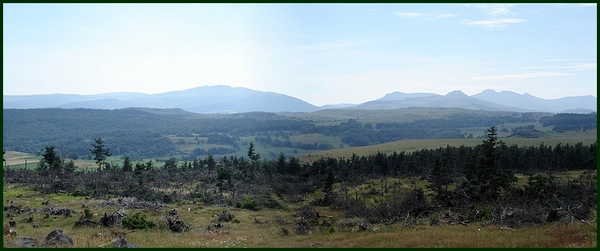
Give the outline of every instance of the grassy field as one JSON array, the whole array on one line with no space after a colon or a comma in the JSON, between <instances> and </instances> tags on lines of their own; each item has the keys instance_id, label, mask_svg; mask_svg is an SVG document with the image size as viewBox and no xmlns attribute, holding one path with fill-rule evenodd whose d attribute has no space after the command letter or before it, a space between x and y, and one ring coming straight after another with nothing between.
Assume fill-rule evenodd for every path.
<instances>
[{"instance_id":1,"label":"grassy field","mask_svg":"<svg viewBox=\"0 0 600 251\"><path fill-rule=\"evenodd\" d=\"M365 156L375 154L378 152L389 154L389 153L405 151L410 152L422 149L432 149L449 146L475 146L481 144L484 139L427 139L425 140L402 140L381 144L369 146L348 148L336 149L314 152L303 155L299 157L302 163L318 160L322 157L343 158L349 158L354 154L361 156ZM538 146L543 143L545 145L554 147L559 143L572 145L581 142L585 145L591 144L597 141L597 133L596 129L585 132L549 133L543 138L502 138L501 135L498 139L508 145L529 146Z\"/></svg>"},{"instance_id":2,"label":"grassy field","mask_svg":"<svg viewBox=\"0 0 600 251\"><path fill-rule=\"evenodd\" d=\"M597 247L597 232L595 215L589 224L579 223L524 227L506 230L498 226L485 226L475 223L468 226L456 225L431 226L425 223L405 227L400 224L389 225L379 224L370 225L367 231L357 232L339 226L350 225L356 220L342 218L340 213L326 208L315 208L323 215L332 216L336 223L334 228L302 235L296 234L293 230L295 223L294 213L299 205L293 205L286 210L262 209L258 211L182 204L183 205L167 205L158 212L141 209L120 209L131 216L137 212L145 213L149 220L159 224L159 228L154 230L140 230L126 235L128 242L147 247L200 248L204 247L219 248L231 247L238 248L252 247L257 248L281 247L285 248L310 247L453 247L522 247L526 248L589 247ZM62 228L64 232L73 238L74 247L84 248L97 247L108 242L127 230L116 228L101 228L73 227L79 217L51 216L45 219L41 213L34 213L34 224L39 225L35 229L31 223L24 223L29 214L10 215L17 223L16 231L19 235L33 237L41 243L47 234L56 228ZM65 207L82 211L81 204L86 204L94 215L93 219L97 221L104 212L112 212L118 208L100 206L104 201L66 195L43 195L16 185L4 184L3 199L11 201L15 204L37 209L41 209L41 202L48 199L52 207ZM180 218L187 224L192 226L192 230L184 233L170 233L164 226L166 212L173 208L178 208ZM227 210L234 215L237 223L225 223L220 230L214 230L213 225L218 222L210 216L214 213L219 213ZM7 222L10 218L4 213L2 222ZM5 236L5 246L12 238ZM287 236L283 229L289 230Z\"/></svg>"},{"instance_id":3,"label":"grassy field","mask_svg":"<svg viewBox=\"0 0 600 251\"><path fill-rule=\"evenodd\" d=\"M498 115L506 116L516 114L513 112L492 112L486 111L468 110L457 108L423 108L416 107L412 108L406 108L390 110L376 110L354 109L331 109L318 111L307 114L295 115L287 115L290 116L315 121L318 126L335 124L332 122L338 122L346 121L349 119L355 119L363 123L401 122L410 122L421 119L434 119L447 117L448 115L467 112L471 114L475 114L488 115L492 113Z\"/></svg>"},{"instance_id":4,"label":"grassy field","mask_svg":"<svg viewBox=\"0 0 600 251\"><path fill-rule=\"evenodd\" d=\"M9 166L19 168L36 168L41 157L36 156L31 154L13 151L7 151L4 153L4 157L5 161L4 162L5 166Z\"/></svg>"},{"instance_id":5,"label":"grassy field","mask_svg":"<svg viewBox=\"0 0 600 251\"><path fill-rule=\"evenodd\" d=\"M40 156L36 156L32 154L12 151L7 151L4 155L5 160L5 167L16 168L20 169L23 168L29 169L33 169L37 168L39 161L42 157ZM98 166L94 160L76 159L78 160L73 160L74 164L81 170L85 170L92 171L97 170ZM122 166L123 160L120 158L123 156L111 156L107 158L106 163ZM152 159L155 166L163 166L165 162ZM150 158L146 160L132 161L133 166L134 165L139 162L144 163L151 160ZM70 161L71 159L65 157L65 161Z\"/></svg>"}]
</instances>

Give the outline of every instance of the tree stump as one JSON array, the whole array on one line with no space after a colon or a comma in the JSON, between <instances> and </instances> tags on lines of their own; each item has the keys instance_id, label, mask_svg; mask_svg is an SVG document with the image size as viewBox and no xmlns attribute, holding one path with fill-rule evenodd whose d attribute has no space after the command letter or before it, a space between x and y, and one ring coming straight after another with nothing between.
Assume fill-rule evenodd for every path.
<instances>
[{"instance_id":1,"label":"tree stump","mask_svg":"<svg viewBox=\"0 0 600 251\"><path fill-rule=\"evenodd\" d=\"M190 228L191 227L187 225L177 217L178 218L172 219L166 216L167 220L167 224L171 232L184 232L189 230Z\"/></svg>"},{"instance_id":2,"label":"tree stump","mask_svg":"<svg viewBox=\"0 0 600 251\"><path fill-rule=\"evenodd\" d=\"M546 217L546 221L550 223L551 222L553 222L559 220L558 211L553 209L551 209L548 214L547 219Z\"/></svg>"}]
</instances>

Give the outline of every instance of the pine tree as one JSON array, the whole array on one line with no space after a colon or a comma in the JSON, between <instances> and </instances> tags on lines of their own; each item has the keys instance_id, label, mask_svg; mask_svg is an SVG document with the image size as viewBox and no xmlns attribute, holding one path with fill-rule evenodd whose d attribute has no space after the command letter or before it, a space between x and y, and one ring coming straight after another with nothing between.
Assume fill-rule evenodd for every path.
<instances>
[{"instance_id":1,"label":"pine tree","mask_svg":"<svg viewBox=\"0 0 600 251\"><path fill-rule=\"evenodd\" d=\"M249 148L248 151L248 156L253 163L253 164L259 160L260 158L260 154L254 152L254 146L253 142L250 142Z\"/></svg>"},{"instance_id":2,"label":"pine tree","mask_svg":"<svg viewBox=\"0 0 600 251\"><path fill-rule=\"evenodd\" d=\"M124 158L123 165L123 171L125 172L129 172L133 171L133 167L130 160L129 156L125 156Z\"/></svg>"},{"instance_id":3,"label":"pine tree","mask_svg":"<svg viewBox=\"0 0 600 251\"><path fill-rule=\"evenodd\" d=\"M483 141L480 152L476 158L475 165L468 168L466 175L467 183L462 186L467 189L473 199L481 201L493 201L499 199L502 192L510 189L513 182L515 182L516 178L512 172L508 170L503 170L498 163L498 156L496 152L497 138L496 127L491 127L488 131L488 139Z\"/></svg>"},{"instance_id":4,"label":"pine tree","mask_svg":"<svg viewBox=\"0 0 600 251\"><path fill-rule=\"evenodd\" d=\"M286 174L288 173L288 169L285 155L281 152L279 155L276 166L278 174Z\"/></svg>"},{"instance_id":5,"label":"pine tree","mask_svg":"<svg viewBox=\"0 0 600 251\"><path fill-rule=\"evenodd\" d=\"M209 154L206 160L206 165L207 165L209 170L214 170L216 166L217 162L215 161L213 156Z\"/></svg>"},{"instance_id":6,"label":"pine tree","mask_svg":"<svg viewBox=\"0 0 600 251\"><path fill-rule=\"evenodd\" d=\"M428 179L430 183L429 188L432 189L435 194L435 198L440 201L444 200L447 195L447 189L443 187L450 184L451 180L449 168L447 165L448 159L447 161L448 156L444 156L447 158L443 163L441 155L436 155L434 158L434 164L430 170L429 173Z\"/></svg>"},{"instance_id":7,"label":"pine tree","mask_svg":"<svg viewBox=\"0 0 600 251\"><path fill-rule=\"evenodd\" d=\"M59 157L55 151L55 147L54 146L50 146L45 148L45 153L42 155L43 159L42 159L45 166L49 169L54 171L58 171L62 168L63 160Z\"/></svg>"},{"instance_id":8,"label":"pine tree","mask_svg":"<svg viewBox=\"0 0 600 251\"><path fill-rule=\"evenodd\" d=\"M298 158L296 158L292 156L291 158L290 156L288 167L288 172L293 175L297 175L300 171L301 170L301 166Z\"/></svg>"},{"instance_id":9,"label":"pine tree","mask_svg":"<svg viewBox=\"0 0 600 251\"><path fill-rule=\"evenodd\" d=\"M250 173L249 174L250 178L253 178L254 176L254 170L257 169L258 162L260 159L260 154L254 152L254 145L252 141L249 146L248 153L248 157L249 157L251 161L249 166L248 168ZM247 174L246 172L243 173Z\"/></svg>"},{"instance_id":10,"label":"pine tree","mask_svg":"<svg viewBox=\"0 0 600 251\"><path fill-rule=\"evenodd\" d=\"M329 169L325 180L324 187L323 187L326 194L324 199L321 203L322 206L328 206L333 204L331 203L334 203L336 195L333 191L333 186L335 182L335 177L333 173L332 169Z\"/></svg>"},{"instance_id":11,"label":"pine tree","mask_svg":"<svg viewBox=\"0 0 600 251\"><path fill-rule=\"evenodd\" d=\"M90 149L90 153L93 155L97 165L98 165L98 170L100 171L104 165L107 158L108 157L112 155L109 152L110 148L106 148L105 149L103 140L99 137L94 139L95 143L92 149Z\"/></svg>"},{"instance_id":12,"label":"pine tree","mask_svg":"<svg viewBox=\"0 0 600 251\"><path fill-rule=\"evenodd\" d=\"M325 191L329 193L330 192L333 190L333 185L335 182L335 177L333 173L332 169L329 169L326 179L325 185L324 187Z\"/></svg>"}]
</instances>

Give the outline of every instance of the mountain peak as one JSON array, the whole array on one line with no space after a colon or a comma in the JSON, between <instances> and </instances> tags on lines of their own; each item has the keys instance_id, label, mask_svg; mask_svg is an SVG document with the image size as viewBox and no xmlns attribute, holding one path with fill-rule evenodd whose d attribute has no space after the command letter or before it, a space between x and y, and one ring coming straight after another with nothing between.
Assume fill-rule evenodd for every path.
<instances>
[{"instance_id":1,"label":"mountain peak","mask_svg":"<svg viewBox=\"0 0 600 251\"><path fill-rule=\"evenodd\" d=\"M483 94L495 94L499 93L492 89L487 89L482 92L480 93Z\"/></svg>"},{"instance_id":2,"label":"mountain peak","mask_svg":"<svg viewBox=\"0 0 600 251\"><path fill-rule=\"evenodd\" d=\"M528 93L524 93L522 96L534 98L536 97Z\"/></svg>"},{"instance_id":3,"label":"mountain peak","mask_svg":"<svg viewBox=\"0 0 600 251\"><path fill-rule=\"evenodd\" d=\"M467 95L461 91L460 90L456 90L451 92L450 92L445 96L450 97L468 97L468 95Z\"/></svg>"},{"instance_id":4,"label":"mountain peak","mask_svg":"<svg viewBox=\"0 0 600 251\"><path fill-rule=\"evenodd\" d=\"M437 94L427 93L408 93L400 92L396 91L396 92L386 94L385 96L381 98L376 100L377 101L394 101L405 100L410 98L414 98L432 96L436 95Z\"/></svg>"}]
</instances>

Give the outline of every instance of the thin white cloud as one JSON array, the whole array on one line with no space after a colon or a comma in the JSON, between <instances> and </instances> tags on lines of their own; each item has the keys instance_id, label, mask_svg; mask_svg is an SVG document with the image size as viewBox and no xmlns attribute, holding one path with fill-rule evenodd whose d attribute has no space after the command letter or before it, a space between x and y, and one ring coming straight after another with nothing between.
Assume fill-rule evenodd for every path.
<instances>
[{"instance_id":1,"label":"thin white cloud","mask_svg":"<svg viewBox=\"0 0 600 251\"><path fill-rule=\"evenodd\" d=\"M486 81L494 81L515 80L519 80L535 78L544 77L567 76L572 74L560 72L532 72L530 73L515 74L495 75L475 77L470 78L473 80Z\"/></svg>"},{"instance_id":2,"label":"thin white cloud","mask_svg":"<svg viewBox=\"0 0 600 251\"><path fill-rule=\"evenodd\" d=\"M512 8L516 4L469 4L465 7L473 7L479 10L490 18L484 20L468 21L461 21L462 24L477 26L487 28L501 28L505 27L510 24L522 23L527 21L526 19L518 18L516 13L512 12Z\"/></svg>"},{"instance_id":3,"label":"thin white cloud","mask_svg":"<svg viewBox=\"0 0 600 251\"><path fill-rule=\"evenodd\" d=\"M487 13L489 15L495 16L500 15L506 15L510 13L511 12L510 7L512 7L513 6L501 5L497 5L490 9Z\"/></svg>"},{"instance_id":4,"label":"thin white cloud","mask_svg":"<svg viewBox=\"0 0 600 251\"><path fill-rule=\"evenodd\" d=\"M487 15L494 16L503 16L505 15L512 14L511 9L511 8L516 5L512 4L468 4L467 7L474 7L482 11Z\"/></svg>"},{"instance_id":5,"label":"thin white cloud","mask_svg":"<svg viewBox=\"0 0 600 251\"><path fill-rule=\"evenodd\" d=\"M331 50L345 48L349 48L363 45L366 43L362 41L337 41L335 42L331 42L312 44L297 46L284 48L287 50L298 51L304 51L302 52L311 51L327 51Z\"/></svg>"},{"instance_id":6,"label":"thin white cloud","mask_svg":"<svg viewBox=\"0 0 600 251\"><path fill-rule=\"evenodd\" d=\"M437 15L433 18L435 19L450 18L458 16L458 14L438 14L440 15Z\"/></svg>"},{"instance_id":7,"label":"thin white cloud","mask_svg":"<svg viewBox=\"0 0 600 251\"><path fill-rule=\"evenodd\" d=\"M548 62L574 62L591 61L595 61L595 59L577 59L573 58L571 59L548 59L543 61Z\"/></svg>"},{"instance_id":8,"label":"thin white cloud","mask_svg":"<svg viewBox=\"0 0 600 251\"><path fill-rule=\"evenodd\" d=\"M128 40L129 38L128 37L113 33L100 30L87 27L83 26L79 26L60 22L52 20L48 20L49 22L69 27L75 29L84 31L104 36L113 38L122 39Z\"/></svg>"},{"instance_id":9,"label":"thin white cloud","mask_svg":"<svg viewBox=\"0 0 600 251\"><path fill-rule=\"evenodd\" d=\"M463 22L464 24L477 26L489 28L493 28L504 27L509 24L513 24L525 22L528 20L516 18L506 18L504 19L485 20L475 21L467 21Z\"/></svg>"},{"instance_id":10,"label":"thin white cloud","mask_svg":"<svg viewBox=\"0 0 600 251\"><path fill-rule=\"evenodd\" d=\"M458 16L458 14L449 14L451 13L439 14L435 15L422 13L414 12L396 12L395 15L402 18L418 18L422 20L442 19L447 18L452 18Z\"/></svg>"},{"instance_id":11,"label":"thin white cloud","mask_svg":"<svg viewBox=\"0 0 600 251\"><path fill-rule=\"evenodd\" d=\"M578 7L597 7L597 3L580 3L576 4L572 3L554 3L550 5L554 8L561 8Z\"/></svg>"},{"instance_id":12,"label":"thin white cloud","mask_svg":"<svg viewBox=\"0 0 600 251\"><path fill-rule=\"evenodd\" d=\"M595 63L584 63L570 64L558 66L550 66L530 67L524 67L521 69L563 69L582 70L592 70L597 68L597 63L593 62Z\"/></svg>"},{"instance_id":13,"label":"thin white cloud","mask_svg":"<svg viewBox=\"0 0 600 251\"><path fill-rule=\"evenodd\" d=\"M426 14L414 12L396 12L395 15L404 18L415 18L424 16Z\"/></svg>"}]
</instances>

